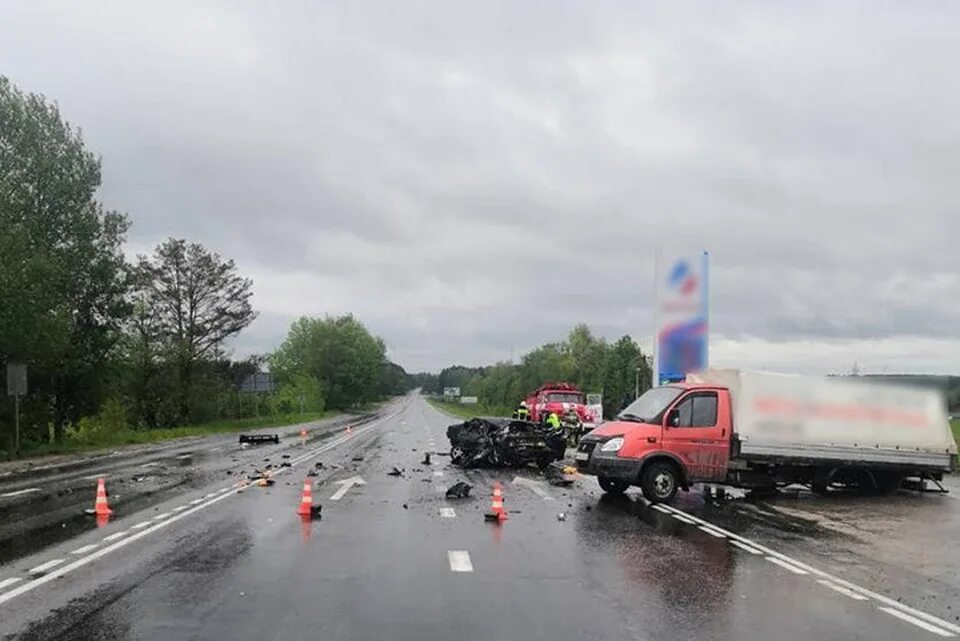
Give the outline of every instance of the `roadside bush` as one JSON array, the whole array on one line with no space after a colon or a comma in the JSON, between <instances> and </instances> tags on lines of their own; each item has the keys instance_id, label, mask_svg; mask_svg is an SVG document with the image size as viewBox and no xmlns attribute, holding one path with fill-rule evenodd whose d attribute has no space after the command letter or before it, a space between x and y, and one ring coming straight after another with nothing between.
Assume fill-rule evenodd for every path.
<instances>
[{"instance_id":1,"label":"roadside bush","mask_svg":"<svg viewBox=\"0 0 960 641\"><path fill-rule=\"evenodd\" d=\"M105 439L108 435L122 432L128 429L128 413L122 402L115 398L109 398L102 404L100 412L96 416L81 418L76 424L67 426L65 434L68 440L78 443L89 444L99 442Z\"/></svg>"}]
</instances>

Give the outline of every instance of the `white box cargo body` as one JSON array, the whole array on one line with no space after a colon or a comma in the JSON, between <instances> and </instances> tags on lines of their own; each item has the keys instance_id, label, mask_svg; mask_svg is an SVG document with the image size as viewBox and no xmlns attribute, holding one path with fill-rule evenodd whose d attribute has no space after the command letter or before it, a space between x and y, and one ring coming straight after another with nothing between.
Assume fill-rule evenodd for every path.
<instances>
[{"instance_id":1,"label":"white box cargo body","mask_svg":"<svg viewBox=\"0 0 960 641\"><path fill-rule=\"evenodd\" d=\"M731 392L734 432L739 444L738 456L744 459L770 458L782 460L820 460L949 471L958 447L952 435L941 394L935 390L869 382L852 378L810 377L716 369L690 375L687 381L725 387Z\"/></svg>"}]
</instances>

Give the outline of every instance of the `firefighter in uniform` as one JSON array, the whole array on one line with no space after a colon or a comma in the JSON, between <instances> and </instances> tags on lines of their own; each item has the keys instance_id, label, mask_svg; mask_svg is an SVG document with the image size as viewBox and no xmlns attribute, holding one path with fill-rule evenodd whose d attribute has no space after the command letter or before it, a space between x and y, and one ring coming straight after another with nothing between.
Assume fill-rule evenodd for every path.
<instances>
[{"instance_id":1,"label":"firefighter in uniform","mask_svg":"<svg viewBox=\"0 0 960 641\"><path fill-rule=\"evenodd\" d=\"M553 430L559 430L561 426L560 417L554 412L550 412L545 421L546 425L550 426Z\"/></svg>"},{"instance_id":2,"label":"firefighter in uniform","mask_svg":"<svg viewBox=\"0 0 960 641\"><path fill-rule=\"evenodd\" d=\"M525 402L526 401L521 401L518 407L514 412L514 418L521 420L529 420L529 411Z\"/></svg>"},{"instance_id":3,"label":"firefighter in uniform","mask_svg":"<svg viewBox=\"0 0 960 641\"><path fill-rule=\"evenodd\" d=\"M562 422L564 431L568 444L575 447L578 443L581 435L582 425L578 414L575 409L571 408L563 415Z\"/></svg>"}]
</instances>

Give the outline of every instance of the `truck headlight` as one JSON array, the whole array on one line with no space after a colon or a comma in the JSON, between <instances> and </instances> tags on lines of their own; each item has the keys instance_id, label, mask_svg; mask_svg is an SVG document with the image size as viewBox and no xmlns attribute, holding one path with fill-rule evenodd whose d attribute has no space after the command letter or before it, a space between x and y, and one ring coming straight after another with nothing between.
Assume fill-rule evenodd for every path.
<instances>
[{"instance_id":1,"label":"truck headlight","mask_svg":"<svg viewBox=\"0 0 960 641\"><path fill-rule=\"evenodd\" d=\"M614 452L619 451L622 447L624 443L624 439L622 437L618 437L610 440L604 443L601 447L601 451L608 452Z\"/></svg>"}]
</instances>

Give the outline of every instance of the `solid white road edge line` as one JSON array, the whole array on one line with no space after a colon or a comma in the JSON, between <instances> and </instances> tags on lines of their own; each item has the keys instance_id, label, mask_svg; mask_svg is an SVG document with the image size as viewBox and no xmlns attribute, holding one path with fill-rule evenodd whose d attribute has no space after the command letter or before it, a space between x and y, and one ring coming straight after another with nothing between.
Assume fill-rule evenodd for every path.
<instances>
[{"instance_id":1,"label":"solid white road edge line","mask_svg":"<svg viewBox=\"0 0 960 641\"><path fill-rule=\"evenodd\" d=\"M800 575L804 575L809 573L807 571L793 565L776 557L772 556L767 556L766 559L771 562L788 570L794 573Z\"/></svg>"},{"instance_id":2,"label":"solid white road edge line","mask_svg":"<svg viewBox=\"0 0 960 641\"><path fill-rule=\"evenodd\" d=\"M752 547L744 544L739 541L735 540L730 540L731 544L752 554L757 555L762 555L763 553L759 550Z\"/></svg>"},{"instance_id":3,"label":"solid white road edge line","mask_svg":"<svg viewBox=\"0 0 960 641\"><path fill-rule=\"evenodd\" d=\"M52 568L64 562L64 559L54 559L45 563L30 569L28 572L30 575L43 573Z\"/></svg>"},{"instance_id":4,"label":"solid white road edge line","mask_svg":"<svg viewBox=\"0 0 960 641\"><path fill-rule=\"evenodd\" d=\"M847 596L855 600L859 600L863 601L868 600L865 596L856 593L825 579L821 579L816 582L822 585Z\"/></svg>"},{"instance_id":5,"label":"solid white road edge line","mask_svg":"<svg viewBox=\"0 0 960 641\"><path fill-rule=\"evenodd\" d=\"M452 551L448 551L448 560L451 572L473 572L473 567L468 551L450 550Z\"/></svg>"},{"instance_id":6,"label":"solid white road edge line","mask_svg":"<svg viewBox=\"0 0 960 641\"><path fill-rule=\"evenodd\" d=\"M667 512L675 519L687 524L695 524L695 522L683 515L671 512Z\"/></svg>"},{"instance_id":7,"label":"solid white road edge line","mask_svg":"<svg viewBox=\"0 0 960 641\"><path fill-rule=\"evenodd\" d=\"M701 519L671 506L665 506L671 511L685 515L697 523L709 525L718 531L726 534L730 539L737 540L753 547L770 556L778 558L819 577L827 579L836 584L845 587L850 590L955 633L960 634L960 626L896 601L888 597L843 579L790 557L777 551Z\"/></svg>"},{"instance_id":8,"label":"solid white road edge line","mask_svg":"<svg viewBox=\"0 0 960 641\"><path fill-rule=\"evenodd\" d=\"M150 527L120 540L89 555L64 566L0 595L0 605L51 581L107 555L135 541L145 537L208 506L235 495L244 488L231 488L231 492L222 494L212 499L173 516ZM327 451L353 437L346 437L333 442L304 455L298 462ZM374 422L354 434L356 436L399 414L399 411L394 414ZM277 474L282 472L291 468L283 468Z\"/></svg>"},{"instance_id":9,"label":"solid white road edge line","mask_svg":"<svg viewBox=\"0 0 960 641\"><path fill-rule=\"evenodd\" d=\"M232 493L222 495L170 518L120 540L91 554L59 568L43 576L30 581L10 591L0 595L0 605L12 599L36 588L107 555L116 550L144 537L210 505L234 495Z\"/></svg>"},{"instance_id":10,"label":"solid white road edge line","mask_svg":"<svg viewBox=\"0 0 960 641\"><path fill-rule=\"evenodd\" d=\"M879 609L898 618L914 625L943 637L953 637L955 635L948 631L928 623L918 618L889 607L879 607Z\"/></svg>"},{"instance_id":11,"label":"solid white road edge line","mask_svg":"<svg viewBox=\"0 0 960 641\"><path fill-rule=\"evenodd\" d=\"M717 538L726 538L726 535L716 530L711 527L701 525L697 528Z\"/></svg>"},{"instance_id":12,"label":"solid white road edge line","mask_svg":"<svg viewBox=\"0 0 960 641\"><path fill-rule=\"evenodd\" d=\"M17 577L9 578L8 579L0 580L0 590L10 586L22 581L22 578Z\"/></svg>"}]
</instances>

